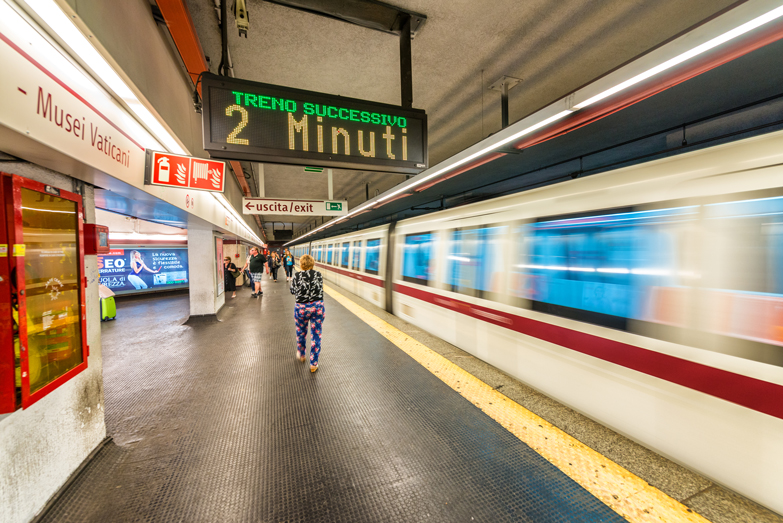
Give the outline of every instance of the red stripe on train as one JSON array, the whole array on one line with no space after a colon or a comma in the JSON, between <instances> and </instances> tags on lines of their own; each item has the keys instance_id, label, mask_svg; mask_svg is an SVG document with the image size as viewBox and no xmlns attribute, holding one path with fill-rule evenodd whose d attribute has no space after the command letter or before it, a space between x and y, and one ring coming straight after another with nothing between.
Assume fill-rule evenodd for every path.
<instances>
[{"instance_id":1,"label":"red stripe on train","mask_svg":"<svg viewBox=\"0 0 783 523\"><path fill-rule=\"evenodd\" d=\"M496 325L655 377L732 402L745 407L779 418L783 419L783 386L635 346L555 325L441 296L416 288L395 284L394 290L399 293Z\"/></svg>"},{"instance_id":2,"label":"red stripe on train","mask_svg":"<svg viewBox=\"0 0 783 523\"><path fill-rule=\"evenodd\" d=\"M374 285L380 287L384 287L384 283L381 279L371 276L365 274L357 273L327 265L319 263L315 263L316 266L321 268L335 272L342 275L356 279L360 281Z\"/></svg>"},{"instance_id":3,"label":"red stripe on train","mask_svg":"<svg viewBox=\"0 0 783 523\"><path fill-rule=\"evenodd\" d=\"M421 289L395 284L394 291L449 310L529 336L676 384L716 397L783 420L783 386L632 345L489 308L448 297L441 296ZM378 286L383 288L383 280L321 264L315 264L325 269Z\"/></svg>"}]
</instances>

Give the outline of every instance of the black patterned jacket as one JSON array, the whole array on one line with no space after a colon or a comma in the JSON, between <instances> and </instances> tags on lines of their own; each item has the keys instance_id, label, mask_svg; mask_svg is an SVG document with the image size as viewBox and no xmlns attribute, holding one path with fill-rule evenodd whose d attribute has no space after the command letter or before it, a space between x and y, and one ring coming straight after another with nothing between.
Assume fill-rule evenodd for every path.
<instances>
[{"instance_id":1,"label":"black patterned jacket","mask_svg":"<svg viewBox=\"0 0 783 523\"><path fill-rule=\"evenodd\" d=\"M297 303L306 303L323 300L323 278L320 272L312 270L297 272L294 276L291 285L291 293L295 295Z\"/></svg>"}]
</instances>

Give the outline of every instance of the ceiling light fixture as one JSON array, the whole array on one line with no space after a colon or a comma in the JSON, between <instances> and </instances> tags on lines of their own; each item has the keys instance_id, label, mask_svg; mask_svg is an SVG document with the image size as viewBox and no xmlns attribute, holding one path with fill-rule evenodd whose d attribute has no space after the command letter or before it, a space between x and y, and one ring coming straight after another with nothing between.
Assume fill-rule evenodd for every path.
<instances>
[{"instance_id":1,"label":"ceiling light fixture","mask_svg":"<svg viewBox=\"0 0 783 523\"><path fill-rule=\"evenodd\" d=\"M739 26L654 67L592 97L576 105L574 109L582 109L671 68L729 41L747 33L778 18L783 16L783 6L781 6Z\"/></svg>"},{"instance_id":2,"label":"ceiling light fixture","mask_svg":"<svg viewBox=\"0 0 783 523\"><path fill-rule=\"evenodd\" d=\"M132 233L110 232L109 237L110 240L139 240L162 241L187 241L188 237L187 235L175 234L170 235L162 234L151 234L131 232Z\"/></svg>"},{"instance_id":3,"label":"ceiling light fixture","mask_svg":"<svg viewBox=\"0 0 783 523\"><path fill-rule=\"evenodd\" d=\"M373 203L380 203L427 181L467 163L483 155L507 144L565 117L575 111L567 109L556 114L555 115L528 127L504 139L498 141L472 154L434 172L399 189L374 201Z\"/></svg>"},{"instance_id":4,"label":"ceiling light fixture","mask_svg":"<svg viewBox=\"0 0 783 523\"><path fill-rule=\"evenodd\" d=\"M171 134L167 131L156 117L144 106L131 89L73 22L53 0L24 0L25 4L52 29L77 57L81 59L97 77L101 79L115 95L124 102L127 106L164 146L170 152L186 155L188 154Z\"/></svg>"},{"instance_id":5,"label":"ceiling light fixture","mask_svg":"<svg viewBox=\"0 0 783 523\"><path fill-rule=\"evenodd\" d=\"M243 218L233 207L223 194L211 192L211 194L215 200L221 204L227 212L229 212L236 221L247 233L253 240L262 245L265 243L248 227Z\"/></svg>"}]
</instances>

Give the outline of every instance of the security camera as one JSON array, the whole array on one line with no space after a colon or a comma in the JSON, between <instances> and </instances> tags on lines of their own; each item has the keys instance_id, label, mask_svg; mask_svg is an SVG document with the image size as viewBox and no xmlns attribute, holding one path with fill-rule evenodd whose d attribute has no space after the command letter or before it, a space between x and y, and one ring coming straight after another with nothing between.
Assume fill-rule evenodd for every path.
<instances>
[{"instance_id":1,"label":"security camera","mask_svg":"<svg viewBox=\"0 0 783 523\"><path fill-rule=\"evenodd\" d=\"M249 16L246 4L246 0L235 0L234 7L234 14L239 36L245 36L247 39L247 32L249 28Z\"/></svg>"}]
</instances>

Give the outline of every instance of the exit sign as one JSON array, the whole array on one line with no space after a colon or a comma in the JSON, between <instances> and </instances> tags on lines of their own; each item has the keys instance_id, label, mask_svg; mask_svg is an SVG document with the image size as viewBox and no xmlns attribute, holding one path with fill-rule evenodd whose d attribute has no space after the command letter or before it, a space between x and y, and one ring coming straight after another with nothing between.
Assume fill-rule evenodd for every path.
<instances>
[{"instance_id":1,"label":"exit sign","mask_svg":"<svg viewBox=\"0 0 783 523\"><path fill-rule=\"evenodd\" d=\"M347 201L341 201L307 200L291 199L254 198L243 198L243 214L282 215L305 216L343 216L347 214Z\"/></svg>"}]
</instances>

